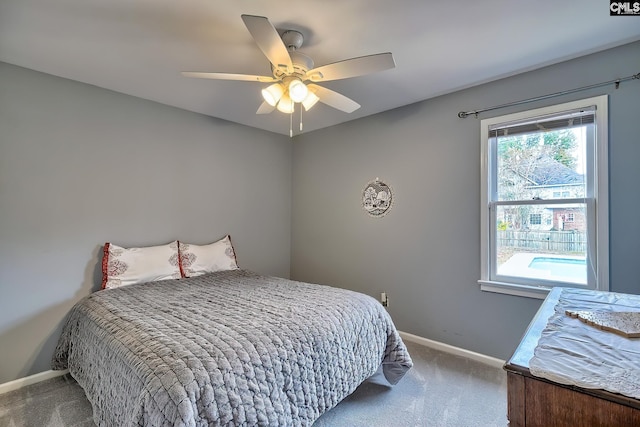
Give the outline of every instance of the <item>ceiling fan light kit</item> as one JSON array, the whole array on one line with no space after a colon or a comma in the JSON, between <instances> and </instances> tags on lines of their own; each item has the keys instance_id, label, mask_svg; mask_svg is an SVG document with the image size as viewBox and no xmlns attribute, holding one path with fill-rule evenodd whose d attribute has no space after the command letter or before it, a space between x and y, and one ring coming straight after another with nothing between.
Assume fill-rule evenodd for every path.
<instances>
[{"instance_id":1,"label":"ceiling fan light kit","mask_svg":"<svg viewBox=\"0 0 640 427\"><path fill-rule=\"evenodd\" d=\"M277 105L277 109L283 113L288 114L292 114L294 111L294 103L292 99L290 97L288 93L285 93L280 100Z\"/></svg>"},{"instance_id":2,"label":"ceiling fan light kit","mask_svg":"<svg viewBox=\"0 0 640 427\"><path fill-rule=\"evenodd\" d=\"M307 112L309 110L319 101L319 98L308 86L308 93L304 100L303 99L302 104Z\"/></svg>"},{"instance_id":3,"label":"ceiling fan light kit","mask_svg":"<svg viewBox=\"0 0 640 427\"><path fill-rule=\"evenodd\" d=\"M289 77L286 79L292 79L288 85L288 89L289 95L292 100L297 103L301 103L305 99L309 92L307 87L299 78L293 77Z\"/></svg>"},{"instance_id":4,"label":"ceiling fan light kit","mask_svg":"<svg viewBox=\"0 0 640 427\"><path fill-rule=\"evenodd\" d=\"M284 89L281 83L274 83L266 88L262 89L262 95L266 102L271 106L275 107L282 97L284 93Z\"/></svg>"},{"instance_id":5,"label":"ceiling fan light kit","mask_svg":"<svg viewBox=\"0 0 640 427\"><path fill-rule=\"evenodd\" d=\"M314 68L314 61L308 56L298 51L305 40L301 32L293 30L285 30L281 36L266 17L242 14L242 19L260 49L270 62L273 77L254 75L223 73L195 72L182 72L184 76L189 77L226 80L253 81L272 84L261 90L264 101L255 114L267 114L276 109L286 114L292 114L295 110L295 104L301 104L308 112L318 101L349 114L360 107L358 103L339 93L314 83L350 78L394 68L395 63L390 52L349 59Z\"/></svg>"}]
</instances>

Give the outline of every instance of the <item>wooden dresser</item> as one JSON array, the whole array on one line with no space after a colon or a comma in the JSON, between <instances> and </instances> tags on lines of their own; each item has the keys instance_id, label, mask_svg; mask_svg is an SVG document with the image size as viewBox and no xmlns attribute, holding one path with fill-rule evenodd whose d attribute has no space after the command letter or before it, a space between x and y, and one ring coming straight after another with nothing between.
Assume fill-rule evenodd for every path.
<instances>
[{"instance_id":1,"label":"wooden dresser","mask_svg":"<svg viewBox=\"0 0 640 427\"><path fill-rule=\"evenodd\" d=\"M640 401L603 390L587 389L559 384L540 378L532 376L529 369L529 362L550 316L554 313L561 289L557 288L550 292L529 326L522 340L512 356L504 366L508 377L508 411L509 427L543 427L564 426L581 427L604 426L620 427L629 426L640 426Z\"/></svg>"}]
</instances>

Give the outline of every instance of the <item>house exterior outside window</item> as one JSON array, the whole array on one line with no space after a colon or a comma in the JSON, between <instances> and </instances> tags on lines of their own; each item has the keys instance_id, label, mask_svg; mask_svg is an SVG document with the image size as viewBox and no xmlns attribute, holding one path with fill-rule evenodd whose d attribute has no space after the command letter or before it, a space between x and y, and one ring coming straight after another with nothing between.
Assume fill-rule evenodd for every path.
<instances>
[{"instance_id":1,"label":"house exterior outside window","mask_svg":"<svg viewBox=\"0 0 640 427\"><path fill-rule=\"evenodd\" d=\"M481 215L482 268L479 282L483 290L542 298L553 286L564 286L608 290L608 245L607 96L602 96L481 120L482 162Z\"/></svg>"}]
</instances>

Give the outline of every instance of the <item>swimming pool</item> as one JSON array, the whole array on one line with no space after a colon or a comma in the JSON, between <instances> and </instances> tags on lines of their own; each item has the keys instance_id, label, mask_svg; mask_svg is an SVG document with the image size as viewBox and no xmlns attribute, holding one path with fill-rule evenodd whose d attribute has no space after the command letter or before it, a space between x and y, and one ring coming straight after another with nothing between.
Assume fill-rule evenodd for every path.
<instances>
[{"instance_id":1,"label":"swimming pool","mask_svg":"<svg viewBox=\"0 0 640 427\"><path fill-rule=\"evenodd\" d=\"M544 257L534 257L528 267L533 269L549 271L549 273L553 276L569 277L580 278L584 277L586 280L586 260L584 259L558 258Z\"/></svg>"},{"instance_id":2,"label":"swimming pool","mask_svg":"<svg viewBox=\"0 0 640 427\"><path fill-rule=\"evenodd\" d=\"M498 275L520 277L530 279L538 279L565 282L579 284L587 284L587 270L586 257L582 256L563 255L539 253L515 253L505 262L498 266Z\"/></svg>"}]
</instances>

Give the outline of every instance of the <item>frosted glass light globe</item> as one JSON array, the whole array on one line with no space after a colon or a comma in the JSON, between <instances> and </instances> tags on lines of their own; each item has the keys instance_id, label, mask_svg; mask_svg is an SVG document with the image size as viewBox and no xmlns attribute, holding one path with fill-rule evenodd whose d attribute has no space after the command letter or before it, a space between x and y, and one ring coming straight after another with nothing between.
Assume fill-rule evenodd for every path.
<instances>
[{"instance_id":1,"label":"frosted glass light globe","mask_svg":"<svg viewBox=\"0 0 640 427\"><path fill-rule=\"evenodd\" d=\"M307 97L308 93L308 89L306 85L300 80L296 79L297 80L292 80L289 84L289 95L292 101L299 103L303 101Z\"/></svg>"}]
</instances>

